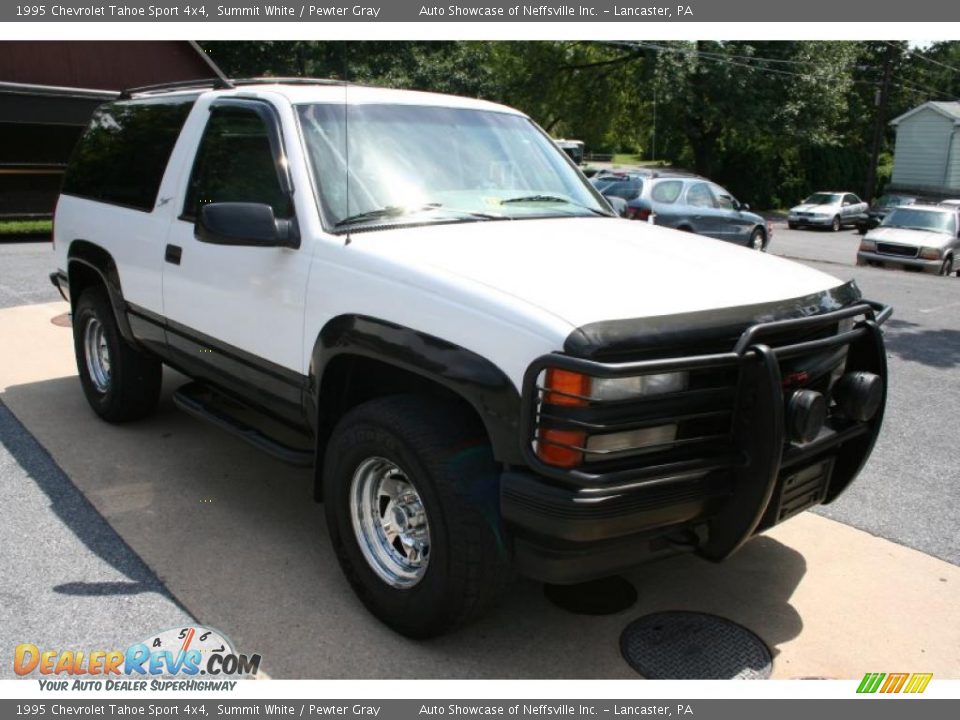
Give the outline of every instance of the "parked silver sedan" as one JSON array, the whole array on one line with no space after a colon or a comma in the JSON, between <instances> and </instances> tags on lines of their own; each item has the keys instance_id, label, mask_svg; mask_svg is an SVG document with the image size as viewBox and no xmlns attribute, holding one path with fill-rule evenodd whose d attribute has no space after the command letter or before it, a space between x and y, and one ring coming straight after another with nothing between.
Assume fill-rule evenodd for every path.
<instances>
[{"instance_id":1,"label":"parked silver sedan","mask_svg":"<svg viewBox=\"0 0 960 720\"><path fill-rule=\"evenodd\" d=\"M839 231L843 226L855 225L860 215L868 211L868 205L853 193L845 192L817 192L805 199L801 204L790 209L788 216L788 228L793 229L804 226L828 228L835 232Z\"/></svg>"},{"instance_id":2,"label":"parked silver sedan","mask_svg":"<svg viewBox=\"0 0 960 720\"><path fill-rule=\"evenodd\" d=\"M955 272L960 276L960 214L958 208L929 205L914 205L894 209L886 217L880 226L868 232L861 242L857 257L857 264L899 267L920 270L945 276Z\"/></svg>"}]
</instances>

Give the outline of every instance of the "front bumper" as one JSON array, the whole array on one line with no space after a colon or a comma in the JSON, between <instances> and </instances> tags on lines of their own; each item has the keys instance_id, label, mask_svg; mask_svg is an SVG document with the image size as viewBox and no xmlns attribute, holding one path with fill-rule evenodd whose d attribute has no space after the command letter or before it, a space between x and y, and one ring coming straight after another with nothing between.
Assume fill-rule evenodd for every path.
<instances>
[{"instance_id":1,"label":"front bumper","mask_svg":"<svg viewBox=\"0 0 960 720\"><path fill-rule=\"evenodd\" d=\"M889 267L907 268L935 274L939 273L943 263L943 259L933 260L928 260L917 258L909 258L886 254L864 251L858 251L857 258L857 264L861 266L872 264L877 264Z\"/></svg>"},{"instance_id":2,"label":"front bumper","mask_svg":"<svg viewBox=\"0 0 960 720\"><path fill-rule=\"evenodd\" d=\"M57 289L65 301L70 302L70 297L69 280L67 274L59 270L54 272L50 273L49 278L51 282Z\"/></svg>"},{"instance_id":3,"label":"front bumper","mask_svg":"<svg viewBox=\"0 0 960 720\"><path fill-rule=\"evenodd\" d=\"M788 215L788 222L797 225L801 225L823 227L828 227L832 224L833 216L816 217L810 216L800 216L790 214L792 215Z\"/></svg>"},{"instance_id":4,"label":"front bumper","mask_svg":"<svg viewBox=\"0 0 960 720\"><path fill-rule=\"evenodd\" d=\"M750 537L814 505L834 500L852 481L869 455L882 422L883 406L866 422L853 422L833 407L823 428L811 443L791 443L787 434L784 366L808 354L847 348L845 372L862 371L879 375L886 387L886 361L880 325L890 316L890 309L873 303L861 303L840 310L810 317L759 324L745 330L730 352L689 357L610 364L555 354L538 359L528 371L524 382L522 427L528 471L506 471L501 478L501 511L514 536L516 563L521 573L550 582L575 582L615 572L667 554L691 550L716 561L731 554ZM720 367L735 374L728 435L709 444L690 441L678 452L626 468L596 471L588 464L569 471L544 464L533 449L543 388L538 385L541 373L547 367L562 368L604 378ZM850 331L783 344L785 336L806 336L850 318L860 319Z\"/></svg>"}]
</instances>

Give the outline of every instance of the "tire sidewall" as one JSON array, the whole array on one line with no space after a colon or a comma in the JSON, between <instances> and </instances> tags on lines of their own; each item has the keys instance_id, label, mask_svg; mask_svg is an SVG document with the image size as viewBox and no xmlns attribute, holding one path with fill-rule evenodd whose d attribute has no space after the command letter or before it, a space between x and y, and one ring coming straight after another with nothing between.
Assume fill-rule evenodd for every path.
<instances>
[{"instance_id":1,"label":"tire sidewall","mask_svg":"<svg viewBox=\"0 0 960 720\"><path fill-rule=\"evenodd\" d=\"M393 432L369 422L353 424L337 435L328 451L324 479L325 512L329 530L344 572L359 597L371 611L389 625L410 636L426 636L432 634L427 628L444 620L435 616L436 609L449 605L449 596L456 594L459 583L451 571L451 553L462 551L456 537L451 537L433 475L437 469L425 467L415 452ZM426 512L430 530L430 555L427 569L418 583L408 588L392 588L371 568L360 549L351 520L350 497L353 475L358 466L369 457L381 457L397 465L418 492Z\"/></svg>"},{"instance_id":2,"label":"tire sidewall","mask_svg":"<svg viewBox=\"0 0 960 720\"><path fill-rule=\"evenodd\" d=\"M758 251L763 251L765 243L765 236L762 230L758 227L752 231L749 242L749 248ZM760 241L758 247L756 241L758 237Z\"/></svg>"},{"instance_id":3,"label":"tire sidewall","mask_svg":"<svg viewBox=\"0 0 960 720\"><path fill-rule=\"evenodd\" d=\"M833 232L839 232L842 227L842 222L839 216L835 216L832 221L830 230Z\"/></svg>"},{"instance_id":4,"label":"tire sidewall","mask_svg":"<svg viewBox=\"0 0 960 720\"><path fill-rule=\"evenodd\" d=\"M84 393L91 405L101 414L108 413L116 398L118 383L117 373L122 372L119 361L120 355L120 340L112 310L105 299L98 293L87 292L80 297L74 310L72 321L74 333L74 343L79 376ZM111 363L111 372L108 386L105 391L100 391L90 376L87 363L86 348L84 340L86 329L91 320L96 320L102 325Z\"/></svg>"}]
</instances>

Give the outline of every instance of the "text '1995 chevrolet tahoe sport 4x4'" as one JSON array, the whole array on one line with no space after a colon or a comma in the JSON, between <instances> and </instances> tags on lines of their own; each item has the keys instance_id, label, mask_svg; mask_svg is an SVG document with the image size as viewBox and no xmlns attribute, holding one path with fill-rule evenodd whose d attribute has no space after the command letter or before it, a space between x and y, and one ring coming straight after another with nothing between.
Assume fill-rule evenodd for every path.
<instances>
[{"instance_id":1,"label":"text '1995 chevrolet tahoe sport 4x4'","mask_svg":"<svg viewBox=\"0 0 960 720\"><path fill-rule=\"evenodd\" d=\"M97 415L110 422L134 421L156 408L164 363L193 379L174 394L178 405L291 462L312 465L330 536L344 572L367 607L390 627L415 638L447 632L490 607L515 572L555 584L599 578L663 555L686 551L720 561L752 536L811 506L834 500L858 474L878 434L885 402L886 366L880 326L890 309L862 299L856 286L788 261L693 235L616 218L607 204L539 127L517 110L477 100L318 81L236 81L203 87L152 88L126 93L97 111L69 166L55 217L55 282L70 302L81 387Z\"/></svg>"}]
</instances>

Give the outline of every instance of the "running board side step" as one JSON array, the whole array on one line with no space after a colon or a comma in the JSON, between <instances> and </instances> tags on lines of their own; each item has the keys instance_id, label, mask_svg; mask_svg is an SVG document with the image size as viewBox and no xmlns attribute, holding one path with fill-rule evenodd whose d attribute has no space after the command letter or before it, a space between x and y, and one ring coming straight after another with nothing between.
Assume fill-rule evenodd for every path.
<instances>
[{"instance_id":1,"label":"running board side step","mask_svg":"<svg viewBox=\"0 0 960 720\"><path fill-rule=\"evenodd\" d=\"M266 430L255 426L256 419L262 416L255 410L201 383L193 382L180 387L173 394L173 401L178 408L195 417L208 422L244 441L262 451L288 464L303 467L313 466L314 454L312 449L294 447L269 435ZM302 434L303 444L310 444L310 439ZM273 423L267 418L263 418L266 424ZM284 434L295 434L294 431L285 431Z\"/></svg>"}]
</instances>

